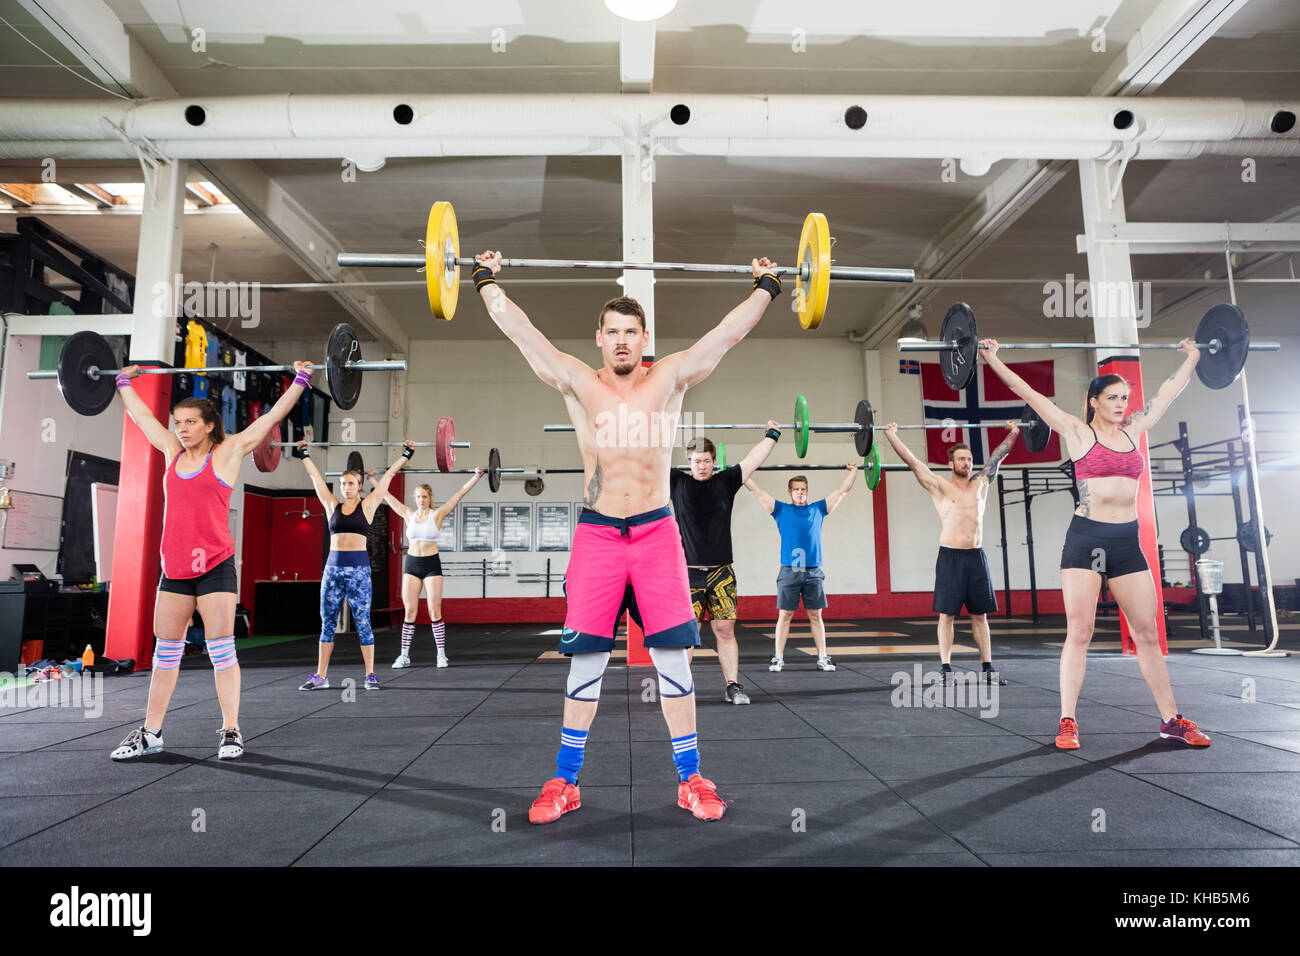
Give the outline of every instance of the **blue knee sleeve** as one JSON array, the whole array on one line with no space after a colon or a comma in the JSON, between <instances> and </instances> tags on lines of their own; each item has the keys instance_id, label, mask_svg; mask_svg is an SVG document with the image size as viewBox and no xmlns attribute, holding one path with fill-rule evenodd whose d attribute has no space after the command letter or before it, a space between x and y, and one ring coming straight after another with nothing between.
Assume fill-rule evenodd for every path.
<instances>
[{"instance_id":1,"label":"blue knee sleeve","mask_svg":"<svg viewBox=\"0 0 1300 956\"><path fill-rule=\"evenodd\" d=\"M157 638L153 666L160 670L178 668L184 652L185 640L171 641Z\"/></svg>"},{"instance_id":2,"label":"blue knee sleeve","mask_svg":"<svg viewBox=\"0 0 1300 956\"><path fill-rule=\"evenodd\" d=\"M234 635L226 637L218 638L207 641L207 647L210 659L215 670L219 671L229 669L237 664L237 660Z\"/></svg>"}]
</instances>

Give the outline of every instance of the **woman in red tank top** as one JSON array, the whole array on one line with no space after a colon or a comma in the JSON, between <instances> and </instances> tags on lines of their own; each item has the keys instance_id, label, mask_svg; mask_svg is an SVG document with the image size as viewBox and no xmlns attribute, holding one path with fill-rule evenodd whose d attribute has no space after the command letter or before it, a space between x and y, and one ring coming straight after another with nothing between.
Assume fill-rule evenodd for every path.
<instances>
[{"instance_id":1,"label":"woman in red tank top","mask_svg":"<svg viewBox=\"0 0 1300 956\"><path fill-rule=\"evenodd\" d=\"M1103 574L1128 623L1142 673L1161 712L1160 736L1195 746L1208 746L1211 740L1178 711L1158 639L1156 594L1152 576L1140 546L1136 502L1140 478L1147 466L1138 444L1139 436L1155 424L1188 383L1201 354L1192 340L1184 339L1180 344L1186 359L1140 410L1128 413L1129 386L1120 375L1093 378L1085 399L1082 419L1066 413L1027 384L999 359L997 340L985 339L979 345L985 363L1061 437L1075 465L1079 502L1067 533L1060 569L1068 627L1060 662L1061 715L1055 745L1062 749L1078 749L1079 741L1075 711L1081 690Z\"/></svg>"},{"instance_id":2,"label":"woman in red tank top","mask_svg":"<svg viewBox=\"0 0 1300 956\"><path fill-rule=\"evenodd\" d=\"M127 760L163 751L162 725L177 679L187 630L196 607L202 619L223 719L218 759L242 756L243 744L238 724L240 675L233 644L237 591L234 561L235 546L229 527L229 500L243 459L268 438L273 427L292 410L311 379L310 362L294 362L297 377L276 403L242 432L225 435L220 414L208 399L186 398L173 407L171 429L159 422L129 382L139 373L138 366L125 367L116 382L127 413L164 458L163 492L165 503L160 549L162 570L154 611L155 652L145 721L111 755L114 760Z\"/></svg>"}]
</instances>

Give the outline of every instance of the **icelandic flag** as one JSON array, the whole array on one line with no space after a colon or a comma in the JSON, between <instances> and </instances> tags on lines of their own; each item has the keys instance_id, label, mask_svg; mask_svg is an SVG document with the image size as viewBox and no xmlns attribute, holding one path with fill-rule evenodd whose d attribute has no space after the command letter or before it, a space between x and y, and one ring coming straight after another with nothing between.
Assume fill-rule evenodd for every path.
<instances>
[{"instance_id":1,"label":"icelandic flag","mask_svg":"<svg viewBox=\"0 0 1300 956\"><path fill-rule=\"evenodd\" d=\"M979 365L969 387L960 393L951 389L944 380L940 363L922 363L923 416L926 424L941 424L946 420L961 422L1002 422L1019 418L1025 402L1017 396L986 366ZM948 448L959 443L970 445L975 465L984 465L991 453L1008 434L1005 427L991 427L984 429L927 429L927 462L933 464L948 465ZM1054 360L1008 363L1009 368L1043 396L1054 397ZM1003 464L1035 464L1060 462L1061 454L1059 436L1052 433L1044 450L1036 454L1029 452L1019 440L1004 460Z\"/></svg>"}]
</instances>

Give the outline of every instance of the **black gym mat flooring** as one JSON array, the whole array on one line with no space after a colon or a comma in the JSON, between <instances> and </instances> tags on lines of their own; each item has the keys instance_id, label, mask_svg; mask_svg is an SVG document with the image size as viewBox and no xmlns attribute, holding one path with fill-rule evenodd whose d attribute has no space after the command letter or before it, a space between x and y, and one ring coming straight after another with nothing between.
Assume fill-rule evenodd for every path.
<instances>
[{"instance_id":1,"label":"black gym mat flooring","mask_svg":"<svg viewBox=\"0 0 1300 956\"><path fill-rule=\"evenodd\" d=\"M0 865L74 866L645 865L1138 866L1300 865L1300 660L1196 656L1174 643L1168 663L1180 708L1215 739L1209 750L1192 750L1157 738L1158 714L1134 659L1099 649L1091 657L1079 713L1083 747L1070 754L1052 748L1058 712L1057 657L1064 619L1044 618L1041 624L994 621L994 655L1009 683L988 706L896 706L893 676L937 669L936 654L845 654L838 647L933 645L932 622L835 622L830 631L837 672L816 672L805 625L797 626L784 673L767 672L770 626L738 627L749 707L724 704L717 660L701 654L695 664L703 771L731 806L722 822L703 824L675 805L676 776L660 707L642 699L654 670L610 664L581 779L583 808L544 828L527 824L527 807L554 772L566 664L543 656L557 640L548 626L450 627L451 668L436 670L427 628L420 629L413 669L390 671L397 632L378 632L380 692L344 694L341 681L362 678L355 639L339 638L328 691L297 692L315 662L312 638L242 650L244 758L220 763L214 758L220 718L206 657L187 658L164 730L167 752L123 765L107 755L143 717L148 674L104 679L100 716L71 707L0 707ZM1296 626L1285 621L1283 646L1298 650ZM1170 640L1193 635L1194 617L1177 626ZM960 670L979 668L975 655L954 655ZM1099 621L1098 648L1119 636Z\"/></svg>"}]
</instances>

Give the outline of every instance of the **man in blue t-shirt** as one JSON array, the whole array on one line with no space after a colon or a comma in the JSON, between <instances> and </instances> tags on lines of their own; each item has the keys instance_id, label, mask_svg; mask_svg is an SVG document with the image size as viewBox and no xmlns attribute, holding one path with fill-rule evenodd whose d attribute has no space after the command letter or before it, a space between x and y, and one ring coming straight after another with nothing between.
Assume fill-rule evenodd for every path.
<instances>
[{"instance_id":1,"label":"man in blue t-shirt","mask_svg":"<svg viewBox=\"0 0 1300 956\"><path fill-rule=\"evenodd\" d=\"M827 652L825 630L821 612L828 604L823 587L824 574L821 568L821 535L824 518L832 512L849 492L856 478L857 465L851 462L846 465L848 474L844 481L825 498L808 504L808 481L802 474L790 478L787 487L792 503L778 502L764 492L750 479L744 485L776 520L781 539L781 566L777 581L778 618L775 637L775 653L768 668L778 673L784 666L783 653L793 615L802 598L818 653L817 668L823 671L836 670Z\"/></svg>"}]
</instances>

